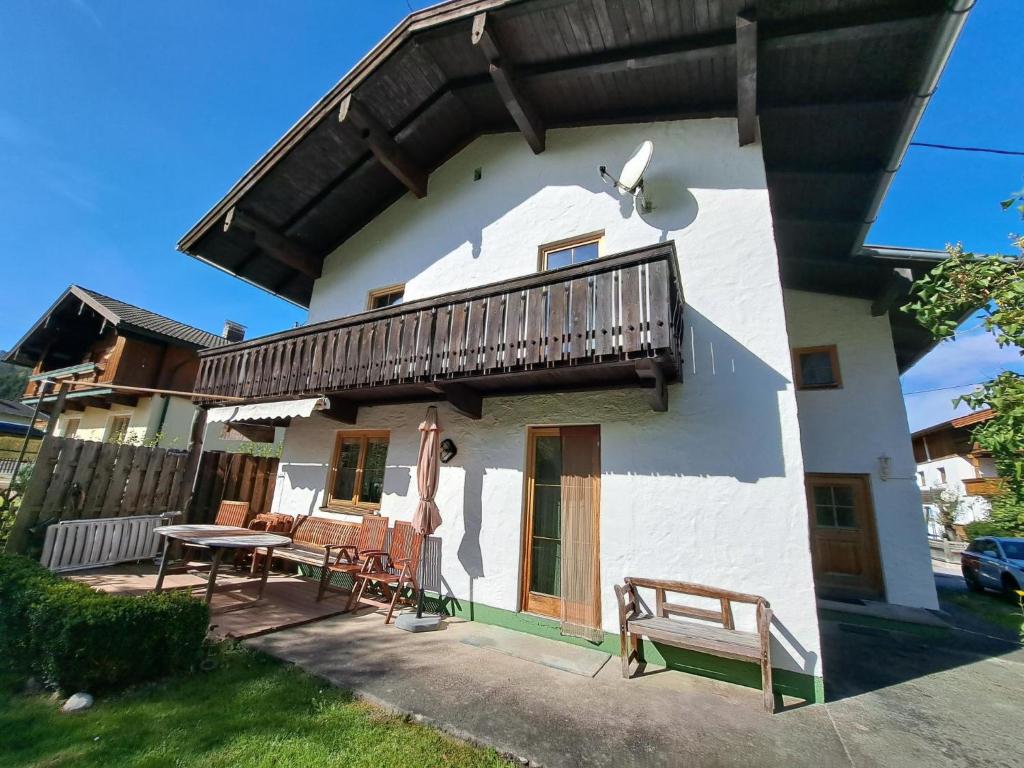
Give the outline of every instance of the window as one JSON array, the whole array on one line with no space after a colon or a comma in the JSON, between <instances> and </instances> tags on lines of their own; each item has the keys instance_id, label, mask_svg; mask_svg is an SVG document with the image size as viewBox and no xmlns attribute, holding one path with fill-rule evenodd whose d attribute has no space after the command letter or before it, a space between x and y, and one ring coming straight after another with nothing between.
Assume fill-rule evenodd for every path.
<instances>
[{"instance_id":1,"label":"window","mask_svg":"<svg viewBox=\"0 0 1024 768\"><path fill-rule=\"evenodd\" d=\"M925 473L922 471L917 472L918 483L921 488L925 487Z\"/></svg>"},{"instance_id":2,"label":"window","mask_svg":"<svg viewBox=\"0 0 1024 768\"><path fill-rule=\"evenodd\" d=\"M794 370L797 390L838 388L842 386L838 361L837 352L835 345L794 349Z\"/></svg>"},{"instance_id":3,"label":"window","mask_svg":"<svg viewBox=\"0 0 1024 768\"><path fill-rule=\"evenodd\" d=\"M107 438L107 442L116 443L124 442L127 435L130 419L129 415L112 416L108 424Z\"/></svg>"},{"instance_id":4,"label":"window","mask_svg":"<svg viewBox=\"0 0 1024 768\"><path fill-rule=\"evenodd\" d=\"M80 418L70 418L66 420L63 436L67 438L74 438L77 434L80 424Z\"/></svg>"},{"instance_id":5,"label":"window","mask_svg":"<svg viewBox=\"0 0 1024 768\"><path fill-rule=\"evenodd\" d=\"M404 297L404 284L398 284L369 291L368 297L367 308L369 310L379 309L401 303Z\"/></svg>"},{"instance_id":6,"label":"window","mask_svg":"<svg viewBox=\"0 0 1024 768\"><path fill-rule=\"evenodd\" d=\"M358 511L371 511L379 509L383 493L383 486L389 438L389 432L368 432L340 431L337 436L329 477L328 507L349 511L353 508Z\"/></svg>"},{"instance_id":7,"label":"window","mask_svg":"<svg viewBox=\"0 0 1024 768\"><path fill-rule=\"evenodd\" d=\"M815 510L815 518L817 526L832 528L858 528L857 522L853 489L846 485L816 485L813 489L813 499Z\"/></svg>"},{"instance_id":8,"label":"window","mask_svg":"<svg viewBox=\"0 0 1024 768\"><path fill-rule=\"evenodd\" d=\"M599 244L605 232L601 231L540 246L539 259L539 267L541 271L551 270L596 260L599 256Z\"/></svg>"},{"instance_id":9,"label":"window","mask_svg":"<svg viewBox=\"0 0 1024 768\"><path fill-rule=\"evenodd\" d=\"M947 483L947 479L946 470L943 468L938 468L939 482L943 485Z\"/></svg>"}]
</instances>

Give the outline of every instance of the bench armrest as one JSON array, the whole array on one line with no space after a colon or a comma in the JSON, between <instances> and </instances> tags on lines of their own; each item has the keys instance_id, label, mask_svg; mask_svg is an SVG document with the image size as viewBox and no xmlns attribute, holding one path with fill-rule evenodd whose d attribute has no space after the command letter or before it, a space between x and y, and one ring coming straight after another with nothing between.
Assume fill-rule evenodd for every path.
<instances>
[{"instance_id":1,"label":"bench armrest","mask_svg":"<svg viewBox=\"0 0 1024 768\"><path fill-rule=\"evenodd\" d=\"M628 583L624 586L618 585L614 585L614 589L618 605L619 621L621 631L625 631L626 622L639 614L635 589Z\"/></svg>"}]
</instances>

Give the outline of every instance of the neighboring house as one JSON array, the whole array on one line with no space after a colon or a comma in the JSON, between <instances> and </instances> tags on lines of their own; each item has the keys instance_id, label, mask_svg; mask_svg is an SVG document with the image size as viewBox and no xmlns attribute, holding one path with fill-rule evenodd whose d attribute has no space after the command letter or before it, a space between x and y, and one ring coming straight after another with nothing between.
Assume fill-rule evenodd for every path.
<instances>
[{"instance_id":1,"label":"neighboring house","mask_svg":"<svg viewBox=\"0 0 1024 768\"><path fill-rule=\"evenodd\" d=\"M43 432L38 428L40 424L33 425L34 408L14 400L0 399L0 436L9 436L22 437L30 431L33 437L41 437Z\"/></svg>"},{"instance_id":2,"label":"neighboring house","mask_svg":"<svg viewBox=\"0 0 1024 768\"><path fill-rule=\"evenodd\" d=\"M458 452L440 471L440 591L461 615L537 633L579 635L562 610L607 633L604 646L617 653L615 585L629 574L697 582L765 596L774 607L773 654L783 688L807 690L823 675L815 593L868 598L924 608L937 607L899 375L931 347L930 335L899 310L911 280L932 267L941 254L862 245L871 223L962 22L943 2L833 2L812 13L804 4L775 4L760 31L717 0L696 18L675 0L647 2L636 17L610 2L458 2L414 12L308 112L178 244L182 250L310 310L304 327L204 352L196 390L267 404L248 411L251 423L288 421L273 509L282 513L409 520L418 503L415 464L425 403L440 402L440 424ZM645 139L655 144L644 186L650 208L604 183L597 167L615 172ZM579 591L579 574L593 575L593 594ZM330 403L281 402L324 395Z\"/></svg>"},{"instance_id":3,"label":"neighboring house","mask_svg":"<svg viewBox=\"0 0 1024 768\"><path fill-rule=\"evenodd\" d=\"M71 384L55 431L56 435L94 441L126 441L186 449L196 409L190 396L198 368L198 351L228 344L231 339L213 334L72 284L3 358L7 361L33 368L22 402L30 411L42 393L42 413L48 413L57 399L56 392L63 383ZM222 448L219 429L211 427L207 449ZM240 341L245 330L229 322L224 333Z\"/></svg>"},{"instance_id":4,"label":"neighboring house","mask_svg":"<svg viewBox=\"0 0 1024 768\"><path fill-rule=\"evenodd\" d=\"M917 481L922 493L922 505L928 524L929 536L941 539L945 534L939 520L937 503L941 492L945 491L960 498L956 524L964 524L987 518L990 511L990 498L998 492L999 480L993 458L976 445L971 436L974 426L992 417L991 408L964 415L916 432L912 435L914 455L917 466Z\"/></svg>"}]
</instances>

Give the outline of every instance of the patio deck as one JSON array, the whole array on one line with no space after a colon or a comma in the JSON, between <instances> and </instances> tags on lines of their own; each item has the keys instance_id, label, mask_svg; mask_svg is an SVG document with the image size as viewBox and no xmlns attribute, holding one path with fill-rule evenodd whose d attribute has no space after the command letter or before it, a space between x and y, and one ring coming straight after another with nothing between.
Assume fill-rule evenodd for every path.
<instances>
[{"instance_id":1,"label":"patio deck","mask_svg":"<svg viewBox=\"0 0 1024 768\"><path fill-rule=\"evenodd\" d=\"M238 593L221 590L240 587L241 598L253 599L259 584L248 573L223 566L216 583L218 591L213 596L210 636L220 639L228 638L245 639L341 614L345 606L345 597L332 596L321 602L316 601L316 582L293 575L272 574L268 579L262 601L240 610L221 611L238 606ZM156 567L149 564L110 567L73 573L70 577L101 591L124 594L140 594L153 590L156 579ZM165 578L165 589L197 588L200 596L206 584L206 575L200 569L208 564L197 563L197 573L171 574Z\"/></svg>"}]
</instances>

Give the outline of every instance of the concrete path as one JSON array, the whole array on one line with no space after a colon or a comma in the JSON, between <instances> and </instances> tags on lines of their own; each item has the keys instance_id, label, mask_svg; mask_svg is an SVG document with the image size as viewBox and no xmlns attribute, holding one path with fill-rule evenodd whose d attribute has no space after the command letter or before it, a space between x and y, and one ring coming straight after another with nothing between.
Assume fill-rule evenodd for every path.
<instances>
[{"instance_id":1,"label":"concrete path","mask_svg":"<svg viewBox=\"0 0 1024 768\"><path fill-rule=\"evenodd\" d=\"M481 625L451 619L445 631L414 635L384 626L379 614L365 613L357 616L339 617L249 640L250 645L285 659L377 703L405 712L454 734L544 766L756 766L760 768L807 766L1024 766L1024 741L1020 736L1020 713L1024 711L1024 652L1017 646L956 631L906 633L830 620L824 625L825 659L831 703L820 706L793 706L772 717L762 711L760 692L676 672L654 671L638 679L623 680L615 658L592 679L459 642Z\"/></svg>"}]
</instances>

